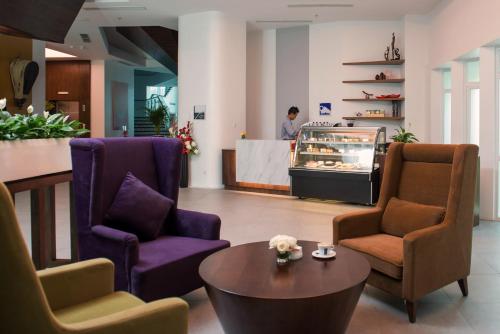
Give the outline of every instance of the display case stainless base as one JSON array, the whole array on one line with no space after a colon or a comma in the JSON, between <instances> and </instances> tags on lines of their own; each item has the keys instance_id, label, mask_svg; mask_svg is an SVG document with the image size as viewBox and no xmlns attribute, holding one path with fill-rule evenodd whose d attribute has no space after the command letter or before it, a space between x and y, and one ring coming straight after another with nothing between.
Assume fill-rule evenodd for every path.
<instances>
[{"instance_id":1,"label":"display case stainless base","mask_svg":"<svg viewBox=\"0 0 500 334\"><path fill-rule=\"evenodd\" d=\"M289 173L291 180L291 194L300 198L313 198L329 200L334 200L367 205L371 205L376 203L378 199L380 186L379 177L379 172L378 168L371 172L364 173L346 172L326 171L310 170L298 168L290 168Z\"/></svg>"}]
</instances>

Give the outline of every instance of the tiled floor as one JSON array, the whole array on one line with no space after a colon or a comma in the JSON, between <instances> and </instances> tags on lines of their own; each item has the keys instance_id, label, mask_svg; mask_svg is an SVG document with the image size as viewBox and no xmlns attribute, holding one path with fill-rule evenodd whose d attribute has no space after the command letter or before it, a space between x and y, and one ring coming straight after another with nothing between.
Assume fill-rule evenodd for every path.
<instances>
[{"instance_id":1,"label":"tiled floor","mask_svg":"<svg viewBox=\"0 0 500 334\"><path fill-rule=\"evenodd\" d=\"M457 284L452 284L425 297L419 304L416 324L409 324L402 301L371 287L366 287L351 321L348 333L500 333L500 223L482 222L480 226L474 229L472 265L472 273L469 279L469 297L463 299ZM331 240L332 236L331 219L341 213L367 208L358 206L306 200L306 201L282 197L241 193L219 190L183 189L180 195L180 208L216 213L222 218L222 238L230 240L233 245L249 242L267 240L275 234L284 233L308 240ZM190 333L202 334L223 333L220 325L204 290L200 289L183 297L190 303ZM65 188L61 185L58 189L58 202L60 214L58 218L58 250L61 256L69 254L66 220ZM27 211L28 201L26 194L21 194L16 197L19 213L28 239Z\"/></svg>"}]
</instances>

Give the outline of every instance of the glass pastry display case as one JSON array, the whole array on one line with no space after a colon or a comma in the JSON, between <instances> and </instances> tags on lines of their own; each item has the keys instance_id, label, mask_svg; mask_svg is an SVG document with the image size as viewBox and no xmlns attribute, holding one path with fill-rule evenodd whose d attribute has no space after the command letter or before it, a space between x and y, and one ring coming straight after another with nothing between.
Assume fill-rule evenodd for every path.
<instances>
[{"instance_id":1,"label":"glass pastry display case","mask_svg":"<svg viewBox=\"0 0 500 334\"><path fill-rule=\"evenodd\" d=\"M311 122L302 126L298 136L293 160L289 172L291 179L291 187L292 195L302 198L308 197L343 201L364 204L373 204L378 200L379 186L379 158L385 151L386 132L384 127L335 127L328 123Z\"/></svg>"}]
</instances>

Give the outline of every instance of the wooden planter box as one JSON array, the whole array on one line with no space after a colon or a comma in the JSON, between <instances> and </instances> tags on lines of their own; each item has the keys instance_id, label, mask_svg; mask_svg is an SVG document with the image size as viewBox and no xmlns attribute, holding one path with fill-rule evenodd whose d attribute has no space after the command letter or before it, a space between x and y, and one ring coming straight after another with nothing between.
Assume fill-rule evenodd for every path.
<instances>
[{"instance_id":1,"label":"wooden planter box","mask_svg":"<svg viewBox=\"0 0 500 334\"><path fill-rule=\"evenodd\" d=\"M72 138L63 138L61 139L38 139L7 141L0 141L0 182L6 182L68 171L72 170L70 149L69 142Z\"/></svg>"}]
</instances>

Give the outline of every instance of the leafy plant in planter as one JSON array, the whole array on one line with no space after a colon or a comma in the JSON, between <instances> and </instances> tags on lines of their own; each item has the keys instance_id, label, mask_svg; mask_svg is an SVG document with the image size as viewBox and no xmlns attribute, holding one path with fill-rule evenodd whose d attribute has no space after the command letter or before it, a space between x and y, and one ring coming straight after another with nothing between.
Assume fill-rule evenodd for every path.
<instances>
[{"instance_id":1,"label":"leafy plant in planter","mask_svg":"<svg viewBox=\"0 0 500 334\"><path fill-rule=\"evenodd\" d=\"M154 126L156 135L160 135L161 133L161 128L165 126L166 122L166 119L169 112L169 108L163 105L159 105L154 108L146 108L146 113L150 121Z\"/></svg>"},{"instance_id":2,"label":"leafy plant in planter","mask_svg":"<svg viewBox=\"0 0 500 334\"><path fill-rule=\"evenodd\" d=\"M27 115L16 114L12 115L8 112L0 109L0 140L36 139L58 138L77 137L89 133L89 130L85 128L83 124L76 120L69 120L69 115L58 113L51 115L45 111L43 115L33 114L33 107L29 105ZM0 107L4 106L0 99Z\"/></svg>"},{"instance_id":3,"label":"leafy plant in planter","mask_svg":"<svg viewBox=\"0 0 500 334\"><path fill-rule=\"evenodd\" d=\"M419 141L413 133L409 132L407 132L404 128L400 127L399 130L396 130L396 134L391 137L390 138L395 142L408 143L412 143L419 142Z\"/></svg>"}]
</instances>

